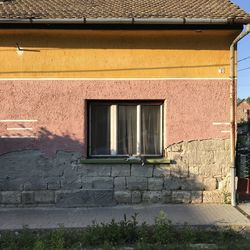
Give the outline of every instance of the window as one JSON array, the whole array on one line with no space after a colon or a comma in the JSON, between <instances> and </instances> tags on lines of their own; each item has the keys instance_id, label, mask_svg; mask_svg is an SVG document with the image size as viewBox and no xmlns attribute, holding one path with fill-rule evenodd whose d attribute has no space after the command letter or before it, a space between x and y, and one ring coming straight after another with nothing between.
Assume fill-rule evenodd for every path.
<instances>
[{"instance_id":1,"label":"window","mask_svg":"<svg viewBox=\"0 0 250 250\"><path fill-rule=\"evenodd\" d=\"M158 156L162 155L162 102L93 102L95 101L89 103L89 156L128 156L132 155L153 156Z\"/></svg>"}]
</instances>

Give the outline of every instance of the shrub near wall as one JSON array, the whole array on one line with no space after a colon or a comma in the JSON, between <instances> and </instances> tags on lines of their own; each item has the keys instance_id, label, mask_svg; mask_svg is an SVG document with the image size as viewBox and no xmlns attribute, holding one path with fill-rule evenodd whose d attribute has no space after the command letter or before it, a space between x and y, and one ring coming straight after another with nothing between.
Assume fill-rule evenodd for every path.
<instances>
[{"instance_id":1,"label":"shrub near wall","mask_svg":"<svg viewBox=\"0 0 250 250\"><path fill-rule=\"evenodd\" d=\"M164 212L161 212L155 219L155 224L151 226L145 223L139 225L137 221L136 214L129 219L124 216L124 220L117 222L113 220L109 223L105 224L94 224L84 229L65 229L62 227L55 230L42 230L36 231L25 228L17 232L2 232L0 239L0 249L27 249L40 250L51 249L55 250L72 249L96 249L96 247L101 247L101 249L124 249L128 246L132 249L143 250L148 249L152 250L159 249L198 249L202 248L217 249L249 249L249 240L245 239L241 234L229 229L216 228L210 229L205 229L193 228L187 225L178 228L172 225Z\"/></svg>"}]
</instances>

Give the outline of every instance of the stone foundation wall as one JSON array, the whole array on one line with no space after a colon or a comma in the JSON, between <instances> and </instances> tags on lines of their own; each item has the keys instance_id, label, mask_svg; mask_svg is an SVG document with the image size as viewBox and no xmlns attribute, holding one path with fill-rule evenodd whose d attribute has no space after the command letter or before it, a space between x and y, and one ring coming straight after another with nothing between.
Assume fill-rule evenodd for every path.
<instances>
[{"instance_id":1,"label":"stone foundation wall","mask_svg":"<svg viewBox=\"0 0 250 250\"><path fill-rule=\"evenodd\" d=\"M229 183L230 149L229 140L203 140L199 141L182 142L171 146L166 149L166 156L171 160L171 164L146 165L142 166L137 164L106 165L100 164L80 164L81 154L59 151L53 159L46 158L39 150L27 150L8 153L0 156L0 206L51 206L66 207L89 206L107 206L119 204L160 203L223 203L227 197Z\"/></svg>"}]
</instances>

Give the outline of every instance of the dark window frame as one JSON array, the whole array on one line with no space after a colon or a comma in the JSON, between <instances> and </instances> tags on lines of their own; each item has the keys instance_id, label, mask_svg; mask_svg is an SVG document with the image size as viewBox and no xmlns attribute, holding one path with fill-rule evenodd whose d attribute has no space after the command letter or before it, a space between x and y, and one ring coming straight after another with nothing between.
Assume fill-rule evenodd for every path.
<instances>
[{"instance_id":1,"label":"dark window frame","mask_svg":"<svg viewBox=\"0 0 250 250\"><path fill-rule=\"evenodd\" d=\"M132 105L138 105L143 106L141 105L159 106L160 110L160 122L159 120L160 128L160 142L159 140L160 148L160 154L134 154L137 156L149 157L154 158L158 158L163 156L164 148L164 101L162 100L89 100L87 103L87 129L88 133L87 142L87 154L88 158L122 158L131 156L132 155L120 154L111 154L105 155L91 154L91 142L92 144L91 137L91 105L96 104L101 104L109 106L114 105L118 106L119 105L131 106ZM118 140L118 135L116 134L116 145ZM118 125L116 128L116 133L118 132ZM117 111L116 118L117 120L118 118L118 113ZM110 143L110 152L111 150L111 141ZM111 115L111 111L110 111L110 117Z\"/></svg>"}]
</instances>

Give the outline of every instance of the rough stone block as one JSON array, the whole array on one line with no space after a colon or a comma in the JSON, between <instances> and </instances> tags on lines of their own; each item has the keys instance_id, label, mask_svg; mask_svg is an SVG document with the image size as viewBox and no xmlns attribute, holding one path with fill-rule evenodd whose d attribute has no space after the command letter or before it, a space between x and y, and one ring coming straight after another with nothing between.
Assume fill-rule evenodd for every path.
<instances>
[{"instance_id":1,"label":"rough stone block","mask_svg":"<svg viewBox=\"0 0 250 250\"><path fill-rule=\"evenodd\" d=\"M60 181L59 177L49 177L45 179L45 181L47 184L47 189L52 190L59 190L61 187Z\"/></svg>"},{"instance_id":2,"label":"rough stone block","mask_svg":"<svg viewBox=\"0 0 250 250\"><path fill-rule=\"evenodd\" d=\"M131 202L131 192L129 191L115 191L114 194L114 198L117 203L128 204L132 203Z\"/></svg>"},{"instance_id":3,"label":"rough stone block","mask_svg":"<svg viewBox=\"0 0 250 250\"><path fill-rule=\"evenodd\" d=\"M114 165L116 166L112 166L112 176L115 177L121 177L130 176L130 165Z\"/></svg>"},{"instance_id":4,"label":"rough stone block","mask_svg":"<svg viewBox=\"0 0 250 250\"><path fill-rule=\"evenodd\" d=\"M168 164L162 164L160 165L156 165L153 170L153 176L156 177L166 177L170 176L170 165Z\"/></svg>"},{"instance_id":5,"label":"rough stone block","mask_svg":"<svg viewBox=\"0 0 250 250\"><path fill-rule=\"evenodd\" d=\"M197 141L189 141L187 145L187 150L193 152L197 151L197 149L199 146L199 142Z\"/></svg>"},{"instance_id":6,"label":"rough stone block","mask_svg":"<svg viewBox=\"0 0 250 250\"><path fill-rule=\"evenodd\" d=\"M34 200L37 204L38 203L50 204L55 202L55 192L53 191L48 190L44 191L35 191L34 194Z\"/></svg>"},{"instance_id":7,"label":"rough stone block","mask_svg":"<svg viewBox=\"0 0 250 250\"><path fill-rule=\"evenodd\" d=\"M6 178L0 178L0 191L8 191L7 186L7 182Z\"/></svg>"},{"instance_id":8,"label":"rough stone block","mask_svg":"<svg viewBox=\"0 0 250 250\"><path fill-rule=\"evenodd\" d=\"M217 178L217 180L219 183L218 182L218 187L219 191L226 192L230 193L231 191L231 174L228 174L227 176L222 179L223 178ZM235 177L235 183L237 183L238 179L239 178ZM237 187L237 184L236 185Z\"/></svg>"},{"instance_id":9,"label":"rough stone block","mask_svg":"<svg viewBox=\"0 0 250 250\"><path fill-rule=\"evenodd\" d=\"M215 159L214 152L216 151L207 151L209 152L205 152L203 158L203 162L201 163L209 165L210 164L215 164Z\"/></svg>"},{"instance_id":10,"label":"rough stone block","mask_svg":"<svg viewBox=\"0 0 250 250\"><path fill-rule=\"evenodd\" d=\"M225 165L230 164L230 153L224 150L218 150L214 151L214 161L217 165L221 166L219 165Z\"/></svg>"},{"instance_id":11,"label":"rough stone block","mask_svg":"<svg viewBox=\"0 0 250 250\"><path fill-rule=\"evenodd\" d=\"M42 153L37 150L24 150L20 151L14 152L3 154L5 155L1 155L0 160L0 176L3 178L7 177L13 178L13 177L17 178L21 177L22 178L29 178L29 176L32 176L39 175L42 171L37 168L37 163L42 156Z\"/></svg>"},{"instance_id":12,"label":"rough stone block","mask_svg":"<svg viewBox=\"0 0 250 250\"><path fill-rule=\"evenodd\" d=\"M140 191L132 191L132 203L135 204L141 203L142 199L142 195Z\"/></svg>"},{"instance_id":13,"label":"rough stone block","mask_svg":"<svg viewBox=\"0 0 250 250\"><path fill-rule=\"evenodd\" d=\"M130 190L147 190L147 178L145 177L136 177L132 176L130 177L126 177L127 184L127 188Z\"/></svg>"},{"instance_id":14,"label":"rough stone block","mask_svg":"<svg viewBox=\"0 0 250 250\"><path fill-rule=\"evenodd\" d=\"M204 190L203 178L198 176L194 176L196 177L184 178L180 179L181 184L181 188L182 190L191 191L199 191Z\"/></svg>"},{"instance_id":15,"label":"rough stone block","mask_svg":"<svg viewBox=\"0 0 250 250\"><path fill-rule=\"evenodd\" d=\"M215 178L204 178L203 180L204 188L207 192L208 191L216 190L217 186L217 182Z\"/></svg>"},{"instance_id":16,"label":"rough stone block","mask_svg":"<svg viewBox=\"0 0 250 250\"><path fill-rule=\"evenodd\" d=\"M199 175L205 177L211 177L219 175L221 175L221 170L220 166L219 166L216 164L213 164L209 165L201 165L199 169Z\"/></svg>"},{"instance_id":17,"label":"rough stone block","mask_svg":"<svg viewBox=\"0 0 250 250\"><path fill-rule=\"evenodd\" d=\"M173 191L172 194L172 201L176 203L190 203L191 201L191 192L187 191Z\"/></svg>"},{"instance_id":18,"label":"rough stone block","mask_svg":"<svg viewBox=\"0 0 250 250\"><path fill-rule=\"evenodd\" d=\"M126 178L124 177L115 177L114 180L114 189L117 190L125 190L126 188Z\"/></svg>"},{"instance_id":19,"label":"rough stone block","mask_svg":"<svg viewBox=\"0 0 250 250\"><path fill-rule=\"evenodd\" d=\"M61 164L61 165L56 163L56 160L54 160L52 164L53 165L47 165L46 161L45 164L44 162L41 168L43 170L44 176L45 178L50 177L58 177L62 176L65 168L67 168L71 167L71 165L69 162L67 165Z\"/></svg>"},{"instance_id":20,"label":"rough stone block","mask_svg":"<svg viewBox=\"0 0 250 250\"><path fill-rule=\"evenodd\" d=\"M167 190L180 190L182 189L182 185L183 183L181 179L180 178L172 177L170 178L165 178L164 183L164 189Z\"/></svg>"},{"instance_id":21,"label":"rough stone block","mask_svg":"<svg viewBox=\"0 0 250 250\"><path fill-rule=\"evenodd\" d=\"M202 158L201 160L200 153L202 151L198 150L194 150L196 151L190 151L184 152L186 153L182 156L188 161L188 165L191 166L196 165L200 165L202 162Z\"/></svg>"},{"instance_id":22,"label":"rough stone block","mask_svg":"<svg viewBox=\"0 0 250 250\"><path fill-rule=\"evenodd\" d=\"M19 191L3 191L5 192L1 192L2 199L2 203L5 204L20 204L21 202L21 192Z\"/></svg>"},{"instance_id":23,"label":"rough stone block","mask_svg":"<svg viewBox=\"0 0 250 250\"><path fill-rule=\"evenodd\" d=\"M224 203L224 200L223 193L219 191L204 191L203 194L203 203Z\"/></svg>"},{"instance_id":24,"label":"rough stone block","mask_svg":"<svg viewBox=\"0 0 250 250\"><path fill-rule=\"evenodd\" d=\"M229 152L230 152L230 141L231 140L227 139L225 141L225 150Z\"/></svg>"},{"instance_id":25,"label":"rough stone block","mask_svg":"<svg viewBox=\"0 0 250 250\"><path fill-rule=\"evenodd\" d=\"M90 177L88 178L87 178L90 183L91 181L92 185L92 189L96 189L105 190L113 189L113 178L111 177Z\"/></svg>"},{"instance_id":26,"label":"rough stone block","mask_svg":"<svg viewBox=\"0 0 250 250\"><path fill-rule=\"evenodd\" d=\"M97 176L102 177L111 176L111 166L107 165L97 165L89 164L85 164L78 167L78 172L82 174L82 176L95 177Z\"/></svg>"},{"instance_id":27,"label":"rough stone block","mask_svg":"<svg viewBox=\"0 0 250 250\"><path fill-rule=\"evenodd\" d=\"M170 167L170 175L174 177L187 177L189 173L188 169L188 165L186 165L186 164L182 162L183 163L178 163L178 162L175 164L171 164Z\"/></svg>"},{"instance_id":28,"label":"rough stone block","mask_svg":"<svg viewBox=\"0 0 250 250\"><path fill-rule=\"evenodd\" d=\"M78 169L77 165L67 165L63 170L63 171L61 176L65 178L66 179L71 180L75 179L80 176L81 176L81 173L78 173Z\"/></svg>"},{"instance_id":29,"label":"rough stone block","mask_svg":"<svg viewBox=\"0 0 250 250\"><path fill-rule=\"evenodd\" d=\"M18 178L6 176L5 178L0 178L0 191L15 191L19 190L22 191L23 189L23 185L24 187L23 182L24 182L23 178L18 177Z\"/></svg>"},{"instance_id":30,"label":"rough stone block","mask_svg":"<svg viewBox=\"0 0 250 250\"><path fill-rule=\"evenodd\" d=\"M230 174L230 167L231 163L225 163L219 166L221 170L221 175L224 176L228 176L226 175Z\"/></svg>"},{"instance_id":31,"label":"rough stone block","mask_svg":"<svg viewBox=\"0 0 250 250\"><path fill-rule=\"evenodd\" d=\"M201 191L192 191L191 194L191 203L198 204L203 202L203 192Z\"/></svg>"},{"instance_id":32,"label":"rough stone block","mask_svg":"<svg viewBox=\"0 0 250 250\"><path fill-rule=\"evenodd\" d=\"M148 178L148 190L153 191L161 191L163 189L164 179L161 177L155 177L151 178Z\"/></svg>"},{"instance_id":33,"label":"rough stone block","mask_svg":"<svg viewBox=\"0 0 250 250\"><path fill-rule=\"evenodd\" d=\"M204 151L212 151L218 149L218 147L220 143L216 142L219 140L205 140L201 141L201 146ZM224 144L222 144L223 149L224 148Z\"/></svg>"},{"instance_id":34,"label":"rough stone block","mask_svg":"<svg viewBox=\"0 0 250 250\"><path fill-rule=\"evenodd\" d=\"M153 166L149 165L145 165L143 166L135 164L136 165L132 165L131 170L131 176L140 177L152 177L153 175Z\"/></svg>"},{"instance_id":35,"label":"rough stone block","mask_svg":"<svg viewBox=\"0 0 250 250\"><path fill-rule=\"evenodd\" d=\"M23 191L21 195L22 203L25 204L33 204L34 202L34 192L32 191Z\"/></svg>"},{"instance_id":36,"label":"rough stone block","mask_svg":"<svg viewBox=\"0 0 250 250\"><path fill-rule=\"evenodd\" d=\"M28 181L27 179L24 183L24 190L27 191L42 190L46 190L47 188L47 184L43 177L39 177L35 176L37 177L30 177Z\"/></svg>"},{"instance_id":37,"label":"rough stone block","mask_svg":"<svg viewBox=\"0 0 250 250\"><path fill-rule=\"evenodd\" d=\"M214 151L200 151L193 154L193 152L190 152L188 156L190 164L197 164L210 165L215 163L214 158Z\"/></svg>"},{"instance_id":38,"label":"rough stone block","mask_svg":"<svg viewBox=\"0 0 250 250\"><path fill-rule=\"evenodd\" d=\"M160 191L144 191L142 194L142 198L143 202L154 203L160 203L162 200L162 192Z\"/></svg>"},{"instance_id":39,"label":"rough stone block","mask_svg":"<svg viewBox=\"0 0 250 250\"><path fill-rule=\"evenodd\" d=\"M167 150L170 152L180 152L184 149L182 147L182 143L176 143L178 144L174 144L168 147Z\"/></svg>"},{"instance_id":40,"label":"rough stone block","mask_svg":"<svg viewBox=\"0 0 250 250\"><path fill-rule=\"evenodd\" d=\"M79 173L76 166L66 166L63 171L62 176L60 176L60 178L61 188L64 189L68 190L77 189L81 188L82 182L82 178L81 180L82 174L83 173Z\"/></svg>"},{"instance_id":41,"label":"rough stone block","mask_svg":"<svg viewBox=\"0 0 250 250\"><path fill-rule=\"evenodd\" d=\"M224 152L225 148L225 141L227 141L222 139L220 140L219 138L218 140L214 140L214 142L216 145L216 150L223 150Z\"/></svg>"},{"instance_id":42,"label":"rough stone block","mask_svg":"<svg viewBox=\"0 0 250 250\"><path fill-rule=\"evenodd\" d=\"M163 190L162 193L162 202L165 203L171 203L172 199L172 192L171 191L167 191Z\"/></svg>"},{"instance_id":43,"label":"rough stone block","mask_svg":"<svg viewBox=\"0 0 250 250\"><path fill-rule=\"evenodd\" d=\"M168 152L167 156L171 161L178 162L182 160L182 153L180 152Z\"/></svg>"},{"instance_id":44,"label":"rough stone block","mask_svg":"<svg viewBox=\"0 0 250 250\"><path fill-rule=\"evenodd\" d=\"M55 161L56 165L69 165L73 162L79 160L81 157L81 153L77 152L71 152L61 151L57 151L56 157Z\"/></svg>"},{"instance_id":45,"label":"rough stone block","mask_svg":"<svg viewBox=\"0 0 250 250\"><path fill-rule=\"evenodd\" d=\"M95 177L83 177L82 180L82 189L85 190L93 189L93 187L92 182Z\"/></svg>"},{"instance_id":46,"label":"rough stone block","mask_svg":"<svg viewBox=\"0 0 250 250\"><path fill-rule=\"evenodd\" d=\"M199 171L200 165L196 164L189 164L189 176L191 177L198 176L199 175Z\"/></svg>"},{"instance_id":47,"label":"rough stone block","mask_svg":"<svg viewBox=\"0 0 250 250\"><path fill-rule=\"evenodd\" d=\"M82 178L80 176L76 176L73 178L68 178L65 176L64 175L61 179L60 184L61 182L61 189L67 190L80 189L82 188Z\"/></svg>"},{"instance_id":48,"label":"rough stone block","mask_svg":"<svg viewBox=\"0 0 250 250\"><path fill-rule=\"evenodd\" d=\"M107 206L114 205L113 196L113 190L82 190L78 191L56 191L55 195L56 205L56 206L61 207L70 207L91 206Z\"/></svg>"}]
</instances>

